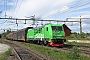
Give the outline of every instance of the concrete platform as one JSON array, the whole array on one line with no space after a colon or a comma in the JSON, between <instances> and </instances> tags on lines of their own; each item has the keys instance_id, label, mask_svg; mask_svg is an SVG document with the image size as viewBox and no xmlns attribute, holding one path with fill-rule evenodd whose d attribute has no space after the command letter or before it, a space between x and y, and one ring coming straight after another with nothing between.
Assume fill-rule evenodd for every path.
<instances>
[{"instance_id":1,"label":"concrete platform","mask_svg":"<svg viewBox=\"0 0 90 60\"><path fill-rule=\"evenodd\" d=\"M7 51L7 50L11 47L5 44L0 44L0 54L1 54Z\"/></svg>"}]
</instances>

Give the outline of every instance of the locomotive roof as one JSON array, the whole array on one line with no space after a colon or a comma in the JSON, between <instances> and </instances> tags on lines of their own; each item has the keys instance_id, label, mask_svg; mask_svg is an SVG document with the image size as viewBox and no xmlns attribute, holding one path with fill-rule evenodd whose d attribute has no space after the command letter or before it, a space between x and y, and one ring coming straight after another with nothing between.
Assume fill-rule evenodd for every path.
<instances>
[{"instance_id":1,"label":"locomotive roof","mask_svg":"<svg viewBox=\"0 0 90 60\"><path fill-rule=\"evenodd\" d=\"M24 31L28 29L32 29L34 27L27 27L25 28L24 28L14 32L15 33L20 31Z\"/></svg>"},{"instance_id":2,"label":"locomotive roof","mask_svg":"<svg viewBox=\"0 0 90 60\"><path fill-rule=\"evenodd\" d=\"M41 26L33 28L34 29L39 29L44 27L46 25L42 25L44 26Z\"/></svg>"},{"instance_id":3,"label":"locomotive roof","mask_svg":"<svg viewBox=\"0 0 90 60\"><path fill-rule=\"evenodd\" d=\"M55 25L53 24L45 24L45 25L33 28L34 29L39 29L45 27L47 25ZM65 27L71 31L71 29L69 27L68 28L66 24L58 24Z\"/></svg>"},{"instance_id":4,"label":"locomotive roof","mask_svg":"<svg viewBox=\"0 0 90 60\"><path fill-rule=\"evenodd\" d=\"M47 25L55 25L53 24L46 24L42 26L35 27L32 29L39 29L45 27ZM62 25L64 24L59 24Z\"/></svg>"}]
</instances>

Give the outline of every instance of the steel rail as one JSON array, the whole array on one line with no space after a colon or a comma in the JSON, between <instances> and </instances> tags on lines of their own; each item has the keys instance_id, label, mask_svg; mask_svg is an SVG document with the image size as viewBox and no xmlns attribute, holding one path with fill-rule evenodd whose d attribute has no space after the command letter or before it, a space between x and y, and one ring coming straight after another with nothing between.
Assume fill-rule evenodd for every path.
<instances>
[{"instance_id":1,"label":"steel rail","mask_svg":"<svg viewBox=\"0 0 90 60\"><path fill-rule=\"evenodd\" d=\"M18 60L23 60L23 58L22 58L22 53L21 53L18 51L18 48L19 48L21 49L24 48L24 50L23 51L25 51L32 55L32 60L34 57L36 60L38 59L38 60L47 60L44 58L33 52L34 52L23 46L22 48L22 47L16 44L14 44L13 42L10 42L10 41L5 41L4 39L3 42L8 43L12 47L12 49L15 54L15 56ZM17 46L19 47L17 48ZM20 47L21 47L21 48Z\"/></svg>"},{"instance_id":2,"label":"steel rail","mask_svg":"<svg viewBox=\"0 0 90 60\"><path fill-rule=\"evenodd\" d=\"M13 49L13 50L17 56L19 60L22 60L18 53L15 49L16 48L12 47Z\"/></svg>"},{"instance_id":3,"label":"steel rail","mask_svg":"<svg viewBox=\"0 0 90 60\"><path fill-rule=\"evenodd\" d=\"M41 57L30 50L26 48L24 48L36 57L40 59L41 60L47 60L45 59L42 57Z\"/></svg>"}]
</instances>

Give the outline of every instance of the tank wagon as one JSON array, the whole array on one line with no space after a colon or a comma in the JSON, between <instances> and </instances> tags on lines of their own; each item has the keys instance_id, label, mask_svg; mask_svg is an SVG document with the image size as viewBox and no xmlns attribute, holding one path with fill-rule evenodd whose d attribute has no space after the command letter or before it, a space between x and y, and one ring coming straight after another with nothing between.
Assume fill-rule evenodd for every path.
<instances>
[{"instance_id":1,"label":"tank wagon","mask_svg":"<svg viewBox=\"0 0 90 60\"><path fill-rule=\"evenodd\" d=\"M71 31L65 24L49 24L39 27L34 27L36 28L30 27L26 28L13 33L12 36L13 36L13 40L19 40L28 41L28 42L40 44L52 46L63 46L63 45L66 41L65 36L69 36Z\"/></svg>"}]
</instances>

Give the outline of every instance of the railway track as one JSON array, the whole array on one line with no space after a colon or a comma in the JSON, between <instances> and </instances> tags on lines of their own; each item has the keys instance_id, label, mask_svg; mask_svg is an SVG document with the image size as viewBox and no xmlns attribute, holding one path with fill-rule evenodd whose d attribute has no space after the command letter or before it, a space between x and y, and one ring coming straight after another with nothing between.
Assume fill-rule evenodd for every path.
<instances>
[{"instance_id":1,"label":"railway track","mask_svg":"<svg viewBox=\"0 0 90 60\"><path fill-rule=\"evenodd\" d=\"M28 49L24 47L21 46L20 48L18 44L15 44L11 42L9 42L5 40L6 42L7 43L15 47L13 48L15 52L19 59L17 60L52 60L50 59L44 58L39 56ZM80 54L84 54L85 56L90 57L90 47L86 46L77 46L78 49ZM76 45L66 45L61 48L57 48L49 47L45 46L45 48L55 49L59 51L60 50L67 52L67 51L71 51L73 47L74 46ZM37 45L40 46L42 45ZM14 42L14 41L13 40L13 42ZM25 50L24 51L24 49L25 49ZM28 51L29 51L29 52L28 53ZM30 54L30 55L29 56L29 54ZM12 56L13 56L13 55L12 54ZM10 60L10 59L9 58L9 60ZM12 60L13 60L13 59L12 58Z\"/></svg>"},{"instance_id":2,"label":"railway track","mask_svg":"<svg viewBox=\"0 0 90 60\"><path fill-rule=\"evenodd\" d=\"M18 44L16 44L12 42L4 40L2 41L7 44L8 44L13 48L14 54L10 55L14 57L10 58L6 59L8 60L47 60L45 58L38 55L26 48ZM14 58L16 59L13 59Z\"/></svg>"},{"instance_id":3,"label":"railway track","mask_svg":"<svg viewBox=\"0 0 90 60\"><path fill-rule=\"evenodd\" d=\"M82 54L88 57L90 57L90 47L88 46L77 46L78 49L80 54ZM59 51L62 50L60 51L68 52L73 50L73 47L76 45L65 45L61 48L57 47L53 48L54 47L48 47L51 49L55 49ZM46 48L48 48L47 46Z\"/></svg>"}]
</instances>

